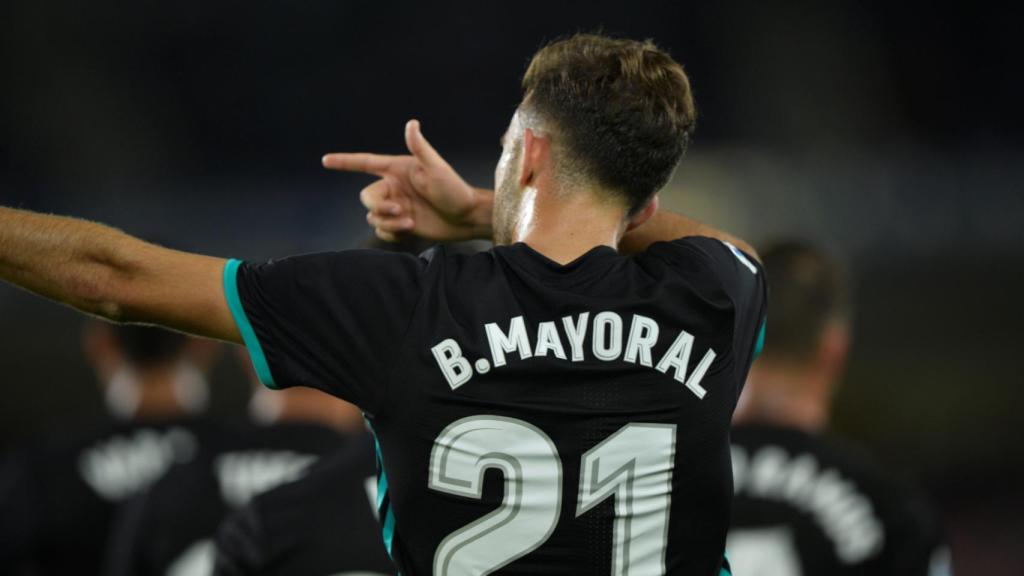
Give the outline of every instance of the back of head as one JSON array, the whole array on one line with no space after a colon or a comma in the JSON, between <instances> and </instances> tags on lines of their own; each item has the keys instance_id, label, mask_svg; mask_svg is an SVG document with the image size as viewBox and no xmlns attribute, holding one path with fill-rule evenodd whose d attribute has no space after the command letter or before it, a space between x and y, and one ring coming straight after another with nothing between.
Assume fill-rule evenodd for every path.
<instances>
[{"instance_id":1,"label":"back of head","mask_svg":"<svg viewBox=\"0 0 1024 576\"><path fill-rule=\"evenodd\" d=\"M761 252L770 288L769 297L769 319L764 358L800 363L811 361L819 351L823 334L828 327L837 322L845 322L848 312L847 296L840 265L821 250L809 244L797 241L783 241L770 246Z\"/></svg>"},{"instance_id":2,"label":"back of head","mask_svg":"<svg viewBox=\"0 0 1024 576\"><path fill-rule=\"evenodd\" d=\"M833 395L844 368L849 342L846 323L847 313L846 293L839 265L818 248L801 242L787 241L774 244L761 252L769 286L767 331L763 355L753 364L734 415L734 422L771 424L817 432L827 425Z\"/></svg>"},{"instance_id":3,"label":"back of head","mask_svg":"<svg viewBox=\"0 0 1024 576\"><path fill-rule=\"evenodd\" d=\"M181 360L184 355L187 341L185 335L163 329L149 326L127 325L110 325L114 337L127 363L139 369L153 368L175 364Z\"/></svg>"},{"instance_id":4,"label":"back of head","mask_svg":"<svg viewBox=\"0 0 1024 576\"><path fill-rule=\"evenodd\" d=\"M628 207L630 215L639 211L656 192L666 184L683 155L695 126L696 111L688 79L681 65L651 42L609 38L599 35L579 34L550 44L535 54L523 79L523 108L537 114L560 136L559 169L565 177L593 182L616 195Z\"/></svg>"}]
</instances>

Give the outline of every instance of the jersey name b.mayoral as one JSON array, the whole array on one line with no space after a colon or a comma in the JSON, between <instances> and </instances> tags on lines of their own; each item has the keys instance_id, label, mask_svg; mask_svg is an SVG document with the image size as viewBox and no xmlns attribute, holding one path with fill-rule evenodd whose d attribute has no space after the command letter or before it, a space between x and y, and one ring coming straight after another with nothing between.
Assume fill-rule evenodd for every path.
<instances>
[{"instance_id":1,"label":"jersey name b.mayoral","mask_svg":"<svg viewBox=\"0 0 1024 576\"><path fill-rule=\"evenodd\" d=\"M469 255L453 254L438 246L419 257L367 250L306 255L258 264L230 261L225 269L225 294L262 382L271 388L310 385L362 407L376 435L381 466L378 499L385 546L403 575L522 574L718 575L728 570L724 552L732 489L729 438L730 419L761 335L766 311L766 283L760 264L731 245L706 237L657 243L638 255L625 256L608 247L596 247L569 264L559 264L521 243Z\"/></svg>"}]
</instances>

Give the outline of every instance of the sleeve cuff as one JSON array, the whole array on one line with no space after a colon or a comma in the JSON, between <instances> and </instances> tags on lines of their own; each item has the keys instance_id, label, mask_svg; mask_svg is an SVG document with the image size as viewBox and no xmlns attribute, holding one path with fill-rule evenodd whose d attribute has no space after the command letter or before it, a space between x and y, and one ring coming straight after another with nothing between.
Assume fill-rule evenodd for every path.
<instances>
[{"instance_id":1,"label":"sleeve cuff","mask_svg":"<svg viewBox=\"0 0 1024 576\"><path fill-rule=\"evenodd\" d=\"M228 305L234 320L241 334L257 376L261 383L270 389L278 389L272 375L260 342L246 314L240 298L237 282L238 269L242 263L240 260L232 259L227 262L224 268L223 282L225 295Z\"/></svg>"}]
</instances>

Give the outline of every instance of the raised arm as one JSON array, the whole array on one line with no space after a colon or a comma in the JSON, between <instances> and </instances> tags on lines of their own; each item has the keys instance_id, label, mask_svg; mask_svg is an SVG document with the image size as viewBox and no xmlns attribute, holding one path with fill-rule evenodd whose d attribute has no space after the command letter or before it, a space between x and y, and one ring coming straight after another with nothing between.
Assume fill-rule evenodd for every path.
<instances>
[{"instance_id":1,"label":"raised arm","mask_svg":"<svg viewBox=\"0 0 1024 576\"><path fill-rule=\"evenodd\" d=\"M663 210L657 210L654 215L641 225L627 232L620 242L619 248L621 252L628 254L640 252L644 250L653 243L661 241L669 241L691 236L705 236L717 239L731 244L758 260L759 257L751 245L736 237L695 220L677 213Z\"/></svg>"},{"instance_id":2,"label":"raised arm","mask_svg":"<svg viewBox=\"0 0 1024 576\"><path fill-rule=\"evenodd\" d=\"M406 124L405 137L409 155L387 155L364 153L334 153L323 156L323 167L332 170L365 173L379 178L361 191L360 198L367 210L367 219L380 239L393 242L398 235L409 234L433 240L452 241L491 238L491 214L494 192L469 186L432 146L423 135L418 121L412 120Z\"/></svg>"},{"instance_id":3,"label":"raised arm","mask_svg":"<svg viewBox=\"0 0 1024 576\"><path fill-rule=\"evenodd\" d=\"M78 219L48 215L0 207L0 279L76 309L114 321L155 324L193 334L239 343L241 338L225 299L222 282L225 260L177 251L150 244L110 227Z\"/></svg>"}]
</instances>

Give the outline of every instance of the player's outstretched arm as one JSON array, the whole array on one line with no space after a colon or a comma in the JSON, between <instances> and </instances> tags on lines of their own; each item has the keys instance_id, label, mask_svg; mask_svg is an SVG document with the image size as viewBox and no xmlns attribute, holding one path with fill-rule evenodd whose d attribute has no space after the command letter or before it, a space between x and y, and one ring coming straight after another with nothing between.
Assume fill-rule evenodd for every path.
<instances>
[{"instance_id":1,"label":"player's outstretched arm","mask_svg":"<svg viewBox=\"0 0 1024 576\"><path fill-rule=\"evenodd\" d=\"M368 210L367 219L381 239L392 241L400 234L412 234L429 239L443 241L491 238L491 212L494 192L469 186L430 144L423 135L418 121L412 120L406 124L405 139L410 155L384 155L364 153L334 153L323 156L323 167L333 170L366 173L380 178L362 190L360 198Z\"/></svg>"},{"instance_id":2,"label":"player's outstretched arm","mask_svg":"<svg viewBox=\"0 0 1024 576\"><path fill-rule=\"evenodd\" d=\"M82 220L0 207L0 279L85 312L119 322L151 323L194 334L240 343L241 338L225 299L222 284L225 260L172 250L147 243L108 226Z\"/></svg>"},{"instance_id":3,"label":"player's outstretched arm","mask_svg":"<svg viewBox=\"0 0 1024 576\"><path fill-rule=\"evenodd\" d=\"M627 231L620 242L619 248L622 253L630 254L641 252L653 243L661 241L670 241L690 236L704 236L718 239L731 244L755 258L759 260L757 253L751 245L739 238L690 218L673 212L658 209L655 207L655 213L645 222L639 226Z\"/></svg>"}]
</instances>

